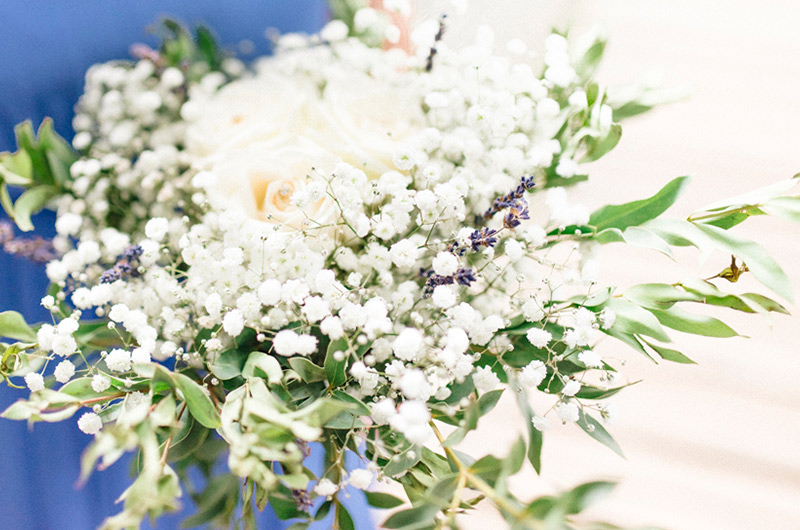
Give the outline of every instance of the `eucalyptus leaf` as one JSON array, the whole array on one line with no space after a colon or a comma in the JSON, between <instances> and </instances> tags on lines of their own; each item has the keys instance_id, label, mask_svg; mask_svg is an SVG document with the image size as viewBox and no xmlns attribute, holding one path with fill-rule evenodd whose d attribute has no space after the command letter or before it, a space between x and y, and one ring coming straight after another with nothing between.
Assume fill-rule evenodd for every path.
<instances>
[{"instance_id":1,"label":"eucalyptus leaf","mask_svg":"<svg viewBox=\"0 0 800 530\"><path fill-rule=\"evenodd\" d=\"M620 456L624 458L624 453L619 445L608 432L601 423L580 409L579 414L578 426L593 438L609 448Z\"/></svg>"},{"instance_id":2,"label":"eucalyptus leaf","mask_svg":"<svg viewBox=\"0 0 800 530\"><path fill-rule=\"evenodd\" d=\"M14 204L13 218L18 227L23 231L31 231L34 227L31 220L32 215L39 212L49 201L60 193L59 189L52 186L37 186L29 189L20 196Z\"/></svg>"},{"instance_id":3,"label":"eucalyptus leaf","mask_svg":"<svg viewBox=\"0 0 800 530\"><path fill-rule=\"evenodd\" d=\"M242 374L246 377L265 377L270 385L280 384L283 376L283 371L278 361L272 356L261 352L255 351L250 353L246 361L242 370Z\"/></svg>"},{"instance_id":4,"label":"eucalyptus leaf","mask_svg":"<svg viewBox=\"0 0 800 530\"><path fill-rule=\"evenodd\" d=\"M185 375L178 373L170 373L165 368L159 367L161 371L167 372L167 376L172 380L174 384L183 394L189 413L200 423L211 430L221 426L220 415L209 395L200 385Z\"/></svg>"},{"instance_id":5,"label":"eucalyptus leaf","mask_svg":"<svg viewBox=\"0 0 800 530\"><path fill-rule=\"evenodd\" d=\"M374 508L383 509L391 509L403 505L405 501L387 493L365 491L364 493L368 504Z\"/></svg>"},{"instance_id":6,"label":"eucalyptus leaf","mask_svg":"<svg viewBox=\"0 0 800 530\"><path fill-rule=\"evenodd\" d=\"M324 368L318 366L311 361L303 357L291 357L288 362L294 371L298 373L305 383L310 383L324 381L326 376Z\"/></svg>"},{"instance_id":7,"label":"eucalyptus leaf","mask_svg":"<svg viewBox=\"0 0 800 530\"><path fill-rule=\"evenodd\" d=\"M688 182L688 177L679 177L671 181L652 197L619 205L608 205L592 213L590 217L589 224L596 227L598 231L610 228L616 228L623 230L630 226L637 226L659 216L671 206L682 192Z\"/></svg>"},{"instance_id":8,"label":"eucalyptus leaf","mask_svg":"<svg viewBox=\"0 0 800 530\"><path fill-rule=\"evenodd\" d=\"M0 312L0 336L31 343L37 342L37 337L36 333L27 323L24 318L20 313L13 311Z\"/></svg>"},{"instance_id":9,"label":"eucalyptus leaf","mask_svg":"<svg viewBox=\"0 0 800 530\"><path fill-rule=\"evenodd\" d=\"M560 496L558 502L567 514L576 514L580 513L599 499L606 496L617 484L607 481L597 481L580 485Z\"/></svg>"},{"instance_id":10,"label":"eucalyptus leaf","mask_svg":"<svg viewBox=\"0 0 800 530\"><path fill-rule=\"evenodd\" d=\"M335 353L340 352L346 352L348 347L346 340L340 339L330 343L328 347L324 362L324 368L328 382L334 387L342 385L346 380L346 368L347 360L346 358L341 361L336 360Z\"/></svg>"},{"instance_id":11,"label":"eucalyptus leaf","mask_svg":"<svg viewBox=\"0 0 800 530\"><path fill-rule=\"evenodd\" d=\"M648 309L658 320L663 325L676 330L687 333L711 337L724 338L738 336L736 332L726 324L718 319L709 316L691 313L685 311L676 307L658 310L654 309Z\"/></svg>"},{"instance_id":12,"label":"eucalyptus leaf","mask_svg":"<svg viewBox=\"0 0 800 530\"><path fill-rule=\"evenodd\" d=\"M615 311L616 319L612 329L621 333L645 335L652 337L662 342L670 342L670 337L666 334L658 320L649 312L638 305L627 300L619 298L611 298L603 306Z\"/></svg>"}]
</instances>

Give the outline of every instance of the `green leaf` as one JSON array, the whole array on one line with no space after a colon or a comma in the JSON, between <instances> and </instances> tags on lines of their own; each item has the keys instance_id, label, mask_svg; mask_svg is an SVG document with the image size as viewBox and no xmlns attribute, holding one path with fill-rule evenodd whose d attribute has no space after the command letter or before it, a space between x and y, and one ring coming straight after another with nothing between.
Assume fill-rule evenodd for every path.
<instances>
[{"instance_id":1,"label":"green leaf","mask_svg":"<svg viewBox=\"0 0 800 530\"><path fill-rule=\"evenodd\" d=\"M0 337L5 337L26 342L33 343L37 342L37 336L33 329L27 324L24 318L20 313L13 311L0 312Z\"/></svg>"},{"instance_id":2,"label":"green leaf","mask_svg":"<svg viewBox=\"0 0 800 530\"><path fill-rule=\"evenodd\" d=\"M219 379L224 381L229 380L241 375L246 357L244 353L234 349L230 349L222 352L213 363L209 365L210 371Z\"/></svg>"},{"instance_id":3,"label":"green leaf","mask_svg":"<svg viewBox=\"0 0 800 530\"><path fill-rule=\"evenodd\" d=\"M590 79L603 57L607 42L605 39L600 38L596 38L583 54L577 62L576 67L577 72L585 79Z\"/></svg>"},{"instance_id":4,"label":"green leaf","mask_svg":"<svg viewBox=\"0 0 800 530\"><path fill-rule=\"evenodd\" d=\"M13 218L18 227L23 231L31 231L34 227L31 220L31 216L43 209L46 204L54 197L60 193L60 190L52 186L37 186L29 189L22 194L14 204L14 213Z\"/></svg>"},{"instance_id":5,"label":"green leaf","mask_svg":"<svg viewBox=\"0 0 800 530\"><path fill-rule=\"evenodd\" d=\"M746 193L718 201L702 208L691 215L690 219L698 217L708 212L717 212L725 214L737 210L746 209L753 206L760 206L767 203L780 196L794 187L798 184L798 179L796 175L795 177L753 190Z\"/></svg>"},{"instance_id":6,"label":"green leaf","mask_svg":"<svg viewBox=\"0 0 800 530\"><path fill-rule=\"evenodd\" d=\"M694 293L684 291L670 284L658 283L649 283L632 286L623 293L624 297L638 305L650 309L669 309L678 302L684 301L699 302L703 299Z\"/></svg>"},{"instance_id":7,"label":"green leaf","mask_svg":"<svg viewBox=\"0 0 800 530\"><path fill-rule=\"evenodd\" d=\"M502 461L493 455L487 455L474 462L470 467L470 471L491 484L493 484L497 481L501 474L502 468Z\"/></svg>"},{"instance_id":8,"label":"green leaf","mask_svg":"<svg viewBox=\"0 0 800 530\"><path fill-rule=\"evenodd\" d=\"M614 395L623 389L638 383L638 381L612 388L602 388L584 384L575 396L578 398L583 399L598 400L605 399Z\"/></svg>"},{"instance_id":9,"label":"green leaf","mask_svg":"<svg viewBox=\"0 0 800 530\"><path fill-rule=\"evenodd\" d=\"M59 392L73 396L82 400L92 399L102 397L118 396L121 393L114 388L111 387L103 392L95 392L91 386L92 378L86 377L71 380L60 388Z\"/></svg>"},{"instance_id":10,"label":"green leaf","mask_svg":"<svg viewBox=\"0 0 800 530\"><path fill-rule=\"evenodd\" d=\"M670 182L652 197L619 205L608 205L591 214L589 224L595 226L598 231L608 228L617 228L622 230L630 226L637 226L660 215L672 205L683 190L688 181L688 177L678 177Z\"/></svg>"},{"instance_id":11,"label":"green leaf","mask_svg":"<svg viewBox=\"0 0 800 530\"><path fill-rule=\"evenodd\" d=\"M658 320L663 325L676 330L687 333L711 337L724 338L738 336L736 332L725 323L715 318L704 315L690 313L676 307L661 310L651 309L647 308Z\"/></svg>"},{"instance_id":12,"label":"green leaf","mask_svg":"<svg viewBox=\"0 0 800 530\"><path fill-rule=\"evenodd\" d=\"M770 200L761 207L764 212L770 215L774 215L793 222L800 223L800 197L777 197Z\"/></svg>"},{"instance_id":13,"label":"green leaf","mask_svg":"<svg viewBox=\"0 0 800 530\"><path fill-rule=\"evenodd\" d=\"M255 351L250 353L246 361L242 370L242 375L246 377L259 377L266 378L270 385L279 384L283 376L283 372L278 361L273 357L262 352Z\"/></svg>"},{"instance_id":14,"label":"green leaf","mask_svg":"<svg viewBox=\"0 0 800 530\"><path fill-rule=\"evenodd\" d=\"M622 235L626 242L631 245L636 247L650 249L658 251L672 259L675 259L671 249L665 240L650 230L637 226L630 226L623 231Z\"/></svg>"},{"instance_id":15,"label":"green leaf","mask_svg":"<svg viewBox=\"0 0 800 530\"><path fill-rule=\"evenodd\" d=\"M355 526L352 518L347 509L342 505L339 508L337 519L339 530L355 530Z\"/></svg>"},{"instance_id":16,"label":"green leaf","mask_svg":"<svg viewBox=\"0 0 800 530\"><path fill-rule=\"evenodd\" d=\"M616 315L616 320L612 328L615 331L628 334L635 334L649 336L654 338L662 342L671 342L669 336L666 334L658 320L649 312L638 305L627 300L619 298L611 298L603 306L612 309Z\"/></svg>"},{"instance_id":17,"label":"green leaf","mask_svg":"<svg viewBox=\"0 0 800 530\"><path fill-rule=\"evenodd\" d=\"M333 341L329 344L324 362L324 368L328 382L334 387L344 384L347 378L346 374L347 356L340 362L335 359L334 354L339 351L346 352L348 348L347 340L343 339Z\"/></svg>"},{"instance_id":18,"label":"green leaf","mask_svg":"<svg viewBox=\"0 0 800 530\"><path fill-rule=\"evenodd\" d=\"M212 521L235 506L239 495L239 479L232 474L224 474L212 478L204 490L196 498L197 512L181 522L181 528L193 528Z\"/></svg>"},{"instance_id":19,"label":"green leaf","mask_svg":"<svg viewBox=\"0 0 800 530\"><path fill-rule=\"evenodd\" d=\"M507 457L503 461L503 474L506 476L511 476L519 472L525 459L526 453L526 445L524 440L521 436L512 446Z\"/></svg>"},{"instance_id":20,"label":"green leaf","mask_svg":"<svg viewBox=\"0 0 800 530\"><path fill-rule=\"evenodd\" d=\"M420 447L411 445L409 447L400 453L393 456L384 468L383 472L386 476L395 477L405 472L418 463L422 456L422 451Z\"/></svg>"},{"instance_id":21,"label":"green leaf","mask_svg":"<svg viewBox=\"0 0 800 530\"><path fill-rule=\"evenodd\" d=\"M365 491L364 493L368 504L374 508L383 509L391 509L403 505L405 501L387 493Z\"/></svg>"},{"instance_id":22,"label":"green leaf","mask_svg":"<svg viewBox=\"0 0 800 530\"><path fill-rule=\"evenodd\" d=\"M658 354L662 359L683 364L695 364L697 363L679 351L655 344L649 341L641 339L644 342Z\"/></svg>"},{"instance_id":23,"label":"green leaf","mask_svg":"<svg viewBox=\"0 0 800 530\"><path fill-rule=\"evenodd\" d=\"M314 521L320 521L324 519L330 512L333 502L327 500L321 504L317 510L314 516Z\"/></svg>"},{"instance_id":24,"label":"green leaf","mask_svg":"<svg viewBox=\"0 0 800 530\"><path fill-rule=\"evenodd\" d=\"M191 379L183 374L171 372L164 367L158 366L156 370L157 374L172 382L173 385L182 392L190 414L200 423L204 426L210 429L215 429L221 426L220 416L213 402L207 393L201 386Z\"/></svg>"},{"instance_id":25,"label":"green leaf","mask_svg":"<svg viewBox=\"0 0 800 530\"><path fill-rule=\"evenodd\" d=\"M30 156L24 151L18 151L15 153L0 153L0 182L4 181L8 184L14 186L21 186L28 187L32 182L32 168Z\"/></svg>"},{"instance_id":26,"label":"green leaf","mask_svg":"<svg viewBox=\"0 0 800 530\"><path fill-rule=\"evenodd\" d=\"M175 438L169 449L168 458L168 462L176 462L192 455L200 448L207 439L210 431L201 425L199 422L189 419Z\"/></svg>"},{"instance_id":27,"label":"green leaf","mask_svg":"<svg viewBox=\"0 0 800 530\"><path fill-rule=\"evenodd\" d=\"M413 508L397 512L386 519L382 525L383 528L390 529L415 530L430 526L433 518L439 509L436 505L425 503Z\"/></svg>"},{"instance_id":28,"label":"green leaf","mask_svg":"<svg viewBox=\"0 0 800 530\"><path fill-rule=\"evenodd\" d=\"M326 376L325 370L321 367L318 366L308 359L303 357L291 357L288 361L292 369L300 375L304 382L309 383L324 381Z\"/></svg>"},{"instance_id":29,"label":"green leaf","mask_svg":"<svg viewBox=\"0 0 800 530\"><path fill-rule=\"evenodd\" d=\"M655 363L657 362L642 345L639 341L639 335L620 332L616 330L612 327L611 329L607 329L601 330L606 334L626 344L646 357Z\"/></svg>"},{"instance_id":30,"label":"green leaf","mask_svg":"<svg viewBox=\"0 0 800 530\"><path fill-rule=\"evenodd\" d=\"M609 132L601 138L587 136L586 139L587 150L586 155L582 158L582 162L587 162L596 161L614 148L620 141L622 134L622 129L619 124L613 123L610 127Z\"/></svg>"},{"instance_id":31,"label":"green leaf","mask_svg":"<svg viewBox=\"0 0 800 530\"><path fill-rule=\"evenodd\" d=\"M534 413L530 405L527 390L512 379L511 386L512 390L517 400L518 407L523 416L528 432L527 457L537 474L541 474L541 453L543 441L543 433L534 427L532 421Z\"/></svg>"},{"instance_id":32,"label":"green leaf","mask_svg":"<svg viewBox=\"0 0 800 530\"><path fill-rule=\"evenodd\" d=\"M618 444L603 426L603 425L591 416L580 410L579 415L578 426L593 438L609 448L619 455L624 458L624 454Z\"/></svg>"},{"instance_id":33,"label":"green leaf","mask_svg":"<svg viewBox=\"0 0 800 530\"><path fill-rule=\"evenodd\" d=\"M565 513L570 514L578 514L584 510L599 499L606 496L616 485L615 483L606 481L598 481L583 484L561 495L558 502L563 508Z\"/></svg>"}]
</instances>

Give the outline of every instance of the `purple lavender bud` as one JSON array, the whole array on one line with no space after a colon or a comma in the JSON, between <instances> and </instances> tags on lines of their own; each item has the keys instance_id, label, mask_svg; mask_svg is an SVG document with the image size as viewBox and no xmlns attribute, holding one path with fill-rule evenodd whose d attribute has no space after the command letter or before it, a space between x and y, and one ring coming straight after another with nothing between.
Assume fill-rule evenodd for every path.
<instances>
[{"instance_id":1,"label":"purple lavender bud","mask_svg":"<svg viewBox=\"0 0 800 530\"><path fill-rule=\"evenodd\" d=\"M111 269L107 270L101 275L100 280L101 283L112 283L122 278L116 268Z\"/></svg>"}]
</instances>

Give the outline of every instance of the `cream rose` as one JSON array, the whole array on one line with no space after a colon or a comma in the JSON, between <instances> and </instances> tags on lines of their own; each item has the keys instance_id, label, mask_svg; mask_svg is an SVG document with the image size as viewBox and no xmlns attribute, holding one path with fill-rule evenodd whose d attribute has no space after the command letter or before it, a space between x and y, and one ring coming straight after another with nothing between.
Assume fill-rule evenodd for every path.
<instances>
[{"instance_id":1,"label":"cream rose","mask_svg":"<svg viewBox=\"0 0 800 530\"><path fill-rule=\"evenodd\" d=\"M222 152L207 160L208 170L216 176L217 180L210 193L212 202L220 208L243 209L251 218L270 223L280 223L290 228L312 231L329 227L337 221L339 212L335 204L325 193L325 182L321 175L329 175L342 159L308 139L287 134L268 141L255 142L243 147ZM296 200L300 197L304 198L301 204Z\"/></svg>"},{"instance_id":2,"label":"cream rose","mask_svg":"<svg viewBox=\"0 0 800 530\"><path fill-rule=\"evenodd\" d=\"M338 214L329 200L293 201L294 194L311 186L313 182L327 182L336 163L345 162L364 171L369 179L378 179L383 173L393 170L392 157L399 146L409 141L423 126L424 120L419 99L410 88L375 79L361 72L344 70L329 79L323 91L301 75L284 76L266 60L255 77L232 82L213 96L203 96L191 100L191 114L197 116L187 128L187 151L196 158L197 168L209 170L217 176L217 185L208 191L216 203L235 208L244 208L251 217L267 222L278 222L297 228L331 224Z\"/></svg>"},{"instance_id":3,"label":"cream rose","mask_svg":"<svg viewBox=\"0 0 800 530\"><path fill-rule=\"evenodd\" d=\"M200 95L189 100L190 114L198 116L191 123L186 132L187 150L194 155L201 157L244 147L254 142L265 141L289 132L300 133L307 127L309 119L307 115L312 99L317 98L314 85L301 79L290 79L281 75L265 75L254 78L242 79L225 86L212 96Z\"/></svg>"},{"instance_id":4,"label":"cream rose","mask_svg":"<svg viewBox=\"0 0 800 530\"><path fill-rule=\"evenodd\" d=\"M346 162L365 171L370 178L376 178L388 171L395 170L391 159L399 146L411 140L414 134L421 130L424 118L420 104L409 88L381 82L360 72L349 72L328 81L316 111L309 114L314 120L312 130L305 133L336 151Z\"/></svg>"}]
</instances>

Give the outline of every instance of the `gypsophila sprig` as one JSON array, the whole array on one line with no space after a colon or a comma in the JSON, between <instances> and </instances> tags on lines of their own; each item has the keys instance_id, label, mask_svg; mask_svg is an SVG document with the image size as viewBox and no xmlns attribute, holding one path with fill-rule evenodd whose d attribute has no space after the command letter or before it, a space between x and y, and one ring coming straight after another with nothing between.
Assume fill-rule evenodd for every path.
<instances>
[{"instance_id":1,"label":"gypsophila sprig","mask_svg":"<svg viewBox=\"0 0 800 530\"><path fill-rule=\"evenodd\" d=\"M136 46L135 59L92 66L73 121L75 154L44 125L34 146L31 126L19 130L20 152L0 155L2 185L49 186L46 197L58 211L54 241L18 240L10 228L0 223L0 243L10 252L46 261L52 289L42 301L54 320L31 328L17 312L0 313L0 335L15 342L0 345L2 378L30 392L3 415L32 422L71 419L94 440L83 459L82 474L112 463L126 451L139 450L138 476L124 495L124 509L102 527L121 530L177 507L191 468L205 472L214 495L200 494L194 523L249 524L266 503L280 503L282 516L309 521L334 512L336 528L348 527L350 516L341 502L345 486L367 490L376 480L401 482L415 506L390 516L386 527L458 528L456 517L483 496L516 528L539 529L567 522L565 507L610 486L602 481L541 500L506 486L526 459L540 471L542 432L558 424L574 424L618 453L622 452L605 427L615 408L603 401L629 384L620 359L597 345L607 335L650 357L690 363L686 355L661 345L671 340L665 329L712 335L675 304L711 304L748 312L786 312L781 304L760 294L733 295L709 280L643 284L619 293L603 283L595 255L600 245L623 241L669 253L670 245L686 245L736 256L716 280L750 273L781 296L790 297L786 275L755 243L727 235L728 215L768 211L763 202L717 206L684 222L657 219L676 199L686 182L678 178L648 199L590 210L571 201L564 187L587 179L586 165L615 147L621 133L605 90L592 77L605 42L577 51L561 33L547 37L542 69L495 53L491 32L482 28L474 44L457 50L447 44L444 21L426 21L411 34L416 52L374 46L398 36L386 17L352 2L335 6L346 21L332 21L318 36L286 35L275 38L275 53L248 66L221 53L207 29L193 34L168 21L160 50ZM507 387L516 395L525 423L509 455L470 459L453 449L497 403ZM327 455L322 469L308 469L309 442L322 442ZM34 176L22 160L48 150L49 170ZM404 503L387 494L369 494L370 503L381 509ZM736 335L725 323L711 318L714 336ZM528 397L535 392L550 405L533 411ZM799 202L780 185L768 197ZM386 8L402 14L404 3L385 1ZM224 461L228 473L213 477L218 461ZM636 104L617 99L618 110ZM344 464L347 453L360 465Z\"/></svg>"}]
</instances>

